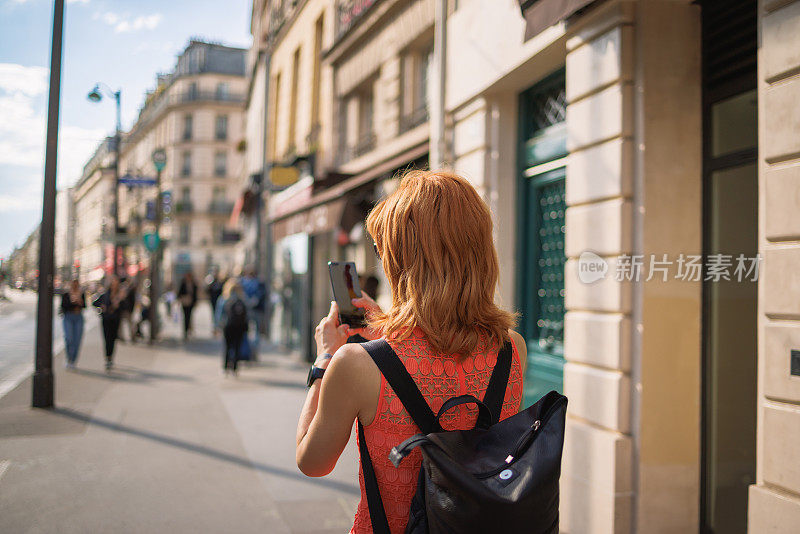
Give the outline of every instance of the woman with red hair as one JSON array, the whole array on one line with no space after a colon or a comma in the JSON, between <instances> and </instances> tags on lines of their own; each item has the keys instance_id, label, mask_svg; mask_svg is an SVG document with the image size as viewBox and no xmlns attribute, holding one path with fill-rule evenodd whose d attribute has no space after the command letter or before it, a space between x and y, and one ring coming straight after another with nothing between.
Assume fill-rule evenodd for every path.
<instances>
[{"instance_id":1,"label":"woman with red hair","mask_svg":"<svg viewBox=\"0 0 800 534\"><path fill-rule=\"evenodd\" d=\"M522 337L511 329L516 316L496 306L494 298L500 268L492 237L491 213L470 182L447 171L413 171L404 176L397 190L378 204L367 218L367 230L372 237L392 292L391 308L384 312L366 295L352 303L367 310L368 330L361 334L371 338L384 338L412 377L434 414L448 398L468 394L483 398L500 349L509 338L513 345L512 363L500 417L504 419L520 411L526 351ZM308 476L319 477L331 472L349 439L354 421L360 421L392 534L405 531L411 500L416 488L422 454L417 449L396 469L387 458L391 448L420 431L366 350L360 344L345 344L354 330L338 323L338 309L334 301L328 314L316 327L317 358L311 376L322 376L313 380L298 424L296 458L299 469ZM477 417L477 407L463 404L445 413L440 420L445 431L473 427ZM363 465L360 469L361 498L351 533L373 532L364 487Z\"/></svg>"}]
</instances>

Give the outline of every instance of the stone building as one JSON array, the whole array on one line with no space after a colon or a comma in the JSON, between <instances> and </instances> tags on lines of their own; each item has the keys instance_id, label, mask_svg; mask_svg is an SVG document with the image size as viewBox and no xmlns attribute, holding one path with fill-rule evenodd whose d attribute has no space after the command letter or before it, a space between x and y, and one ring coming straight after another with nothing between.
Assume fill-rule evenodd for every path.
<instances>
[{"instance_id":1,"label":"stone building","mask_svg":"<svg viewBox=\"0 0 800 534\"><path fill-rule=\"evenodd\" d=\"M55 274L58 282L62 283L71 279L74 274L74 255L75 219L73 193L72 188L65 188L57 191L56 202L56 213L54 243L54 260Z\"/></svg>"},{"instance_id":2,"label":"stone building","mask_svg":"<svg viewBox=\"0 0 800 534\"><path fill-rule=\"evenodd\" d=\"M245 92L247 84L245 73L245 50L206 42L193 40L179 56L174 71L158 76L155 89L148 93L136 122L124 138L120 162L120 175L135 178L154 178L156 173L152 160L154 150L161 148L167 152L167 163L161 177L165 211L161 236L165 239L163 271L167 284L191 269L198 276L213 270L229 271L234 268L233 247L239 236L229 230L228 222L238 194L243 155L242 140ZM155 187L125 187L120 188L120 223L127 235L126 260L132 274L150 262L142 241L143 234L153 232Z\"/></svg>"},{"instance_id":3,"label":"stone building","mask_svg":"<svg viewBox=\"0 0 800 534\"><path fill-rule=\"evenodd\" d=\"M72 189L72 198L74 205L74 248L72 252L72 262L75 267L75 271L82 283L101 280L107 273L112 273L114 264L113 253L113 179L114 137L108 137L99 144L90 160L84 165L82 175Z\"/></svg>"},{"instance_id":4,"label":"stone building","mask_svg":"<svg viewBox=\"0 0 800 534\"><path fill-rule=\"evenodd\" d=\"M789 0L362 0L356 1L277 3L270 15L276 28L270 77L265 143L270 165L301 168L309 124L305 80L321 80L321 96L323 152L294 185L272 196L268 211L275 265L297 276L271 280L312 312L309 317L284 317L301 341L331 298L325 263L332 259L353 259L362 273L381 275L360 222L373 202L393 187L392 175L404 168L442 161L472 181L492 208L501 267L500 303L521 313L520 329L529 348L526 404L551 388L563 391L570 399L562 475L561 530L568 533L689 532L794 532L800 524L800 407L800 285L797 278L800 194L800 80L800 2ZM309 61L298 41L282 41L298 24L307 39L318 12L303 19L304 10L324 8L320 78L307 77Z\"/></svg>"},{"instance_id":5,"label":"stone building","mask_svg":"<svg viewBox=\"0 0 800 534\"><path fill-rule=\"evenodd\" d=\"M529 345L528 402L550 388L562 389L570 400L562 476L561 527L564 532L793 532L800 523L797 430L800 426L798 363L798 286L793 267L797 263L798 153L797 74L800 4L787 1L561 1L461 0L446 19L446 72L447 160L481 189L495 214L502 273L501 301L523 313L520 328ZM690 257L705 265L697 276L685 276ZM599 266L607 270L596 281L586 275ZM630 268L639 259L642 276Z\"/></svg>"}]
</instances>

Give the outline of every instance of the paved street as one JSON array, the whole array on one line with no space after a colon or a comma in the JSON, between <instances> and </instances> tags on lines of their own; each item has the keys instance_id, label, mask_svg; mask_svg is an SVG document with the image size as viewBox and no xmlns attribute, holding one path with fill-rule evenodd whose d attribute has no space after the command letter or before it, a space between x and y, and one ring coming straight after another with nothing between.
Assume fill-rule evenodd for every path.
<instances>
[{"instance_id":1,"label":"paved street","mask_svg":"<svg viewBox=\"0 0 800 534\"><path fill-rule=\"evenodd\" d=\"M207 336L182 344L176 337L175 325L168 325L167 335L173 338L155 348L141 344L120 344L115 371L107 375L102 369L102 347L98 331L87 333L76 373L63 370L63 353L56 358L56 410L29 409L31 379L27 379L0 400L0 530L8 532L207 532L342 533L350 527L358 496L355 438L351 442L333 473L323 479L309 479L297 470L294 460L295 425L305 394L304 380L306 367L278 354L264 354L259 364L241 369L239 379L222 377L219 342ZM198 305L196 331L206 333L210 316L206 303Z\"/></svg>"},{"instance_id":2,"label":"paved street","mask_svg":"<svg viewBox=\"0 0 800 534\"><path fill-rule=\"evenodd\" d=\"M0 399L12 389L33 370L35 344L36 308L37 293L29 291L6 290L7 301L0 301ZM58 306L56 297L56 304L54 308L54 352L60 352L64 346L61 321L57 314ZM93 329L98 323L97 318L87 312L87 331Z\"/></svg>"}]
</instances>

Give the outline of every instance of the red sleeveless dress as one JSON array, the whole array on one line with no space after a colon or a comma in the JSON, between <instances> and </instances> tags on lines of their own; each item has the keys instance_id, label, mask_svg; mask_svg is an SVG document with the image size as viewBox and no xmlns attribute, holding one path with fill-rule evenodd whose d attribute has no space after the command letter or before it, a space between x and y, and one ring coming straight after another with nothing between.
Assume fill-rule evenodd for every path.
<instances>
[{"instance_id":1,"label":"red sleeveless dress","mask_svg":"<svg viewBox=\"0 0 800 534\"><path fill-rule=\"evenodd\" d=\"M395 468L388 459L391 448L420 431L404 408L385 378L381 376L381 384L375 420L363 430L376 475L386 514L392 534L403 533L407 523L411 500L417 486L417 479L422 459L421 452L417 449L404 459L399 468ZM461 361L455 356L435 353L420 330L416 328L409 338L402 340L391 337L387 340L402 361L435 414L448 398L469 393L483 399L496 360L499 347L489 345L487 341L481 340L473 353ZM523 380L517 347L514 345L510 375L501 415L503 419L518 413L522 397ZM477 408L473 405L461 405L447 412L440 420L444 429L449 430L472 428L477 420ZM364 486L363 472L359 462L359 478L361 497L350 534L366 534L373 533Z\"/></svg>"}]
</instances>

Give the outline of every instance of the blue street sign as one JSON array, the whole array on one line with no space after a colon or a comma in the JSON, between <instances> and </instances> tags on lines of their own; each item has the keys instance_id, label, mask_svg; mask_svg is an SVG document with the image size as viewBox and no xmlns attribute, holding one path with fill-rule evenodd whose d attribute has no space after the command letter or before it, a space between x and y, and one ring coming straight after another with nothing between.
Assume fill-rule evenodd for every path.
<instances>
[{"instance_id":1,"label":"blue street sign","mask_svg":"<svg viewBox=\"0 0 800 534\"><path fill-rule=\"evenodd\" d=\"M123 185L127 185L129 187L145 187L152 186L156 185L156 179L152 178L137 176L127 174L119 178L119 184Z\"/></svg>"}]
</instances>

